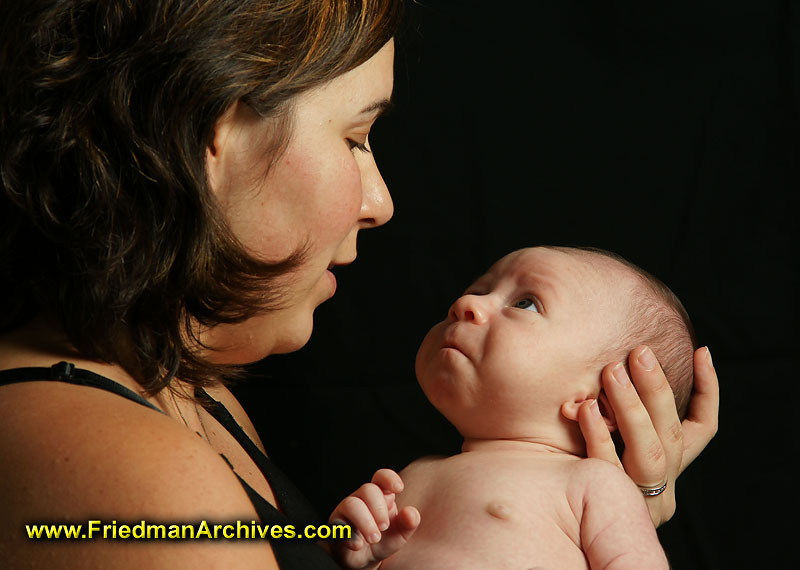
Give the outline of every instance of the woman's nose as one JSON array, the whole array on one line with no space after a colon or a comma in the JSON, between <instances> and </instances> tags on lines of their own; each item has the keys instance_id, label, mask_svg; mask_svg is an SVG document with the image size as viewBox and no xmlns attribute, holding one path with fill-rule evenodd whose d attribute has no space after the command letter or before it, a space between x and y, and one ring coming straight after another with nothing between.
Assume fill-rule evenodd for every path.
<instances>
[{"instance_id":1,"label":"woman's nose","mask_svg":"<svg viewBox=\"0 0 800 570\"><path fill-rule=\"evenodd\" d=\"M451 318L458 321L472 322L478 324L485 322L488 315L488 309L485 296L468 294L460 297L451 307L449 313Z\"/></svg>"},{"instance_id":2,"label":"woman's nose","mask_svg":"<svg viewBox=\"0 0 800 570\"><path fill-rule=\"evenodd\" d=\"M378 227L389 221L393 215L394 207L388 188L371 154L368 163L362 168L362 205L360 213L360 223L362 228Z\"/></svg>"}]
</instances>

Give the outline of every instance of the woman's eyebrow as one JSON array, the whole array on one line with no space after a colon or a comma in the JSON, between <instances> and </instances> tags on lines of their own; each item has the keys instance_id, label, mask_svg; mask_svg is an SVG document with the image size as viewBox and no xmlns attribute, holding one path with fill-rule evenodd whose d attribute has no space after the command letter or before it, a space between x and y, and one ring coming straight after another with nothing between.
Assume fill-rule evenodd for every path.
<instances>
[{"instance_id":1,"label":"woman's eyebrow","mask_svg":"<svg viewBox=\"0 0 800 570\"><path fill-rule=\"evenodd\" d=\"M384 114L390 110L394 105L391 100L387 98L376 101L368 105L360 111L359 115L373 114L374 112L376 118Z\"/></svg>"}]
</instances>

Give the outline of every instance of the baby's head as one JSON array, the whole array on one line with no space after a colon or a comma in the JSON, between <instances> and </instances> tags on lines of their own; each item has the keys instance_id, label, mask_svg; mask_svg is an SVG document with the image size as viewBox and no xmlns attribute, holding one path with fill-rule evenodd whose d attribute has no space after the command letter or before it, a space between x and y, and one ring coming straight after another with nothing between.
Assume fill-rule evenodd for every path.
<instances>
[{"instance_id":1,"label":"baby's head","mask_svg":"<svg viewBox=\"0 0 800 570\"><path fill-rule=\"evenodd\" d=\"M446 320L432 327L419 349L416 364L417 377L428 398L466 437L500 439L557 438L578 433L573 420L582 401L597 398L610 426L614 427L614 417L601 390L600 375L604 365L616 360L625 361L632 348L645 343L654 351L674 391L681 418L685 413L692 385L692 359L695 342L688 316L675 295L657 279L616 255L599 250L555 247L538 247L516 251L500 259L451 306Z\"/></svg>"},{"instance_id":2,"label":"baby's head","mask_svg":"<svg viewBox=\"0 0 800 570\"><path fill-rule=\"evenodd\" d=\"M656 355L672 389L680 419L685 418L693 385L693 355L697 345L694 329L689 316L679 298L658 278L615 253L595 248L565 248L550 246L549 249L573 254L604 257L627 268L636 282L627 303L630 311L626 329L616 346L610 346L607 353L600 355L600 364L604 365L613 360L625 361L629 351L640 345L648 345Z\"/></svg>"}]
</instances>

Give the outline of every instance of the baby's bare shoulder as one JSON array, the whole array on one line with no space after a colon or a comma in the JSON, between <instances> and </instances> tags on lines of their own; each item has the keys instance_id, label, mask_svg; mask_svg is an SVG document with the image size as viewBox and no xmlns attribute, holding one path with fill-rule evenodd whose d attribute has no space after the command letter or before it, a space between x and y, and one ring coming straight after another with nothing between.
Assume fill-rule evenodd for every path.
<instances>
[{"instance_id":1,"label":"baby's bare shoulder","mask_svg":"<svg viewBox=\"0 0 800 570\"><path fill-rule=\"evenodd\" d=\"M401 470L400 475L403 479L421 476L429 475L434 471L442 467L444 461L449 458L446 456L426 456L415 460Z\"/></svg>"},{"instance_id":2,"label":"baby's bare shoulder","mask_svg":"<svg viewBox=\"0 0 800 570\"><path fill-rule=\"evenodd\" d=\"M401 508L408 505L418 506L431 492L435 493L434 487L438 484L440 477L440 472L439 468L446 457L442 456L427 456L414 461L399 472L405 489L397 497L398 504Z\"/></svg>"},{"instance_id":3,"label":"baby's bare shoulder","mask_svg":"<svg viewBox=\"0 0 800 570\"><path fill-rule=\"evenodd\" d=\"M575 462L571 465L570 474L570 481L579 484L594 484L601 483L605 485L621 485L626 486L632 483L629 478L622 469L604 460L592 458L586 458Z\"/></svg>"},{"instance_id":4,"label":"baby's bare shoulder","mask_svg":"<svg viewBox=\"0 0 800 570\"><path fill-rule=\"evenodd\" d=\"M608 462L598 459L589 458L578 461L573 465L568 479L567 490L568 498L573 506L584 505L593 498L601 497L605 500L612 497L627 500L632 497L642 498L639 490L629 477L618 467Z\"/></svg>"}]
</instances>

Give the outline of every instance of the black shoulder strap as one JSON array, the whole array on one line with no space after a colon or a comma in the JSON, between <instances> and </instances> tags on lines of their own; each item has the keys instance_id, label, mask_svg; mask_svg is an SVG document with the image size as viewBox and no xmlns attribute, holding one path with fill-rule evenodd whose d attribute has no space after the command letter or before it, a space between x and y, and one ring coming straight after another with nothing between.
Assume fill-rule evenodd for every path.
<instances>
[{"instance_id":1,"label":"black shoulder strap","mask_svg":"<svg viewBox=\"0 0 800 570\"><path fill-rule=\"evenodd\" d=\"M271 547L281 570L343 570L314 539L301 538L297 540L285 539L271 541ZM301 537L305 529L305 525L287 517L276 509L255 491L249 484L236 474L254 506L262 524L277 525L287 528L288 525L292 525L297 537Z\"/></svg>"},{"instance_id":2,"label":"black shoulder strap","mask_svg":"<svg viewBox=\"0 0 800 570\"><path fill-rule=\"evenodd\" d=\"M160 412L161 410L136 393L124 386L105 377L87 370L75 368L74 364L62 361L50 367L32 367L18 368L0 371L0 386L27 381L59 381L79 385L94 387L108 391Z\"/></svg>"},{"instance_id":3,"label":"black shoulder strap","mask_svg":"<svg viewBox=\"0 0 800 570\"><path fill-rule=\"evenodd\" d=\"M237 441L248 454L264 475L268 481L279 506L291 519L311 524L320 524L321 520L313 507L291 481L258 447L249 437L224 405L211 397L206 391L199 387L195 393L205 408Z\"/></svg>"}]
</instances>

